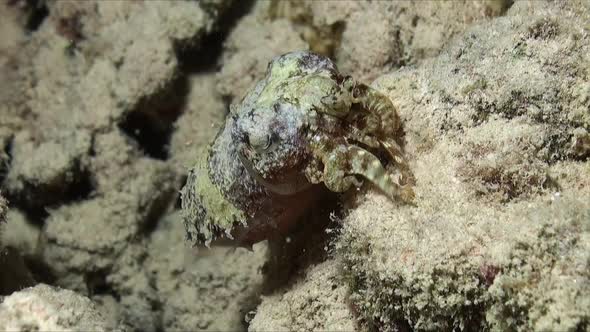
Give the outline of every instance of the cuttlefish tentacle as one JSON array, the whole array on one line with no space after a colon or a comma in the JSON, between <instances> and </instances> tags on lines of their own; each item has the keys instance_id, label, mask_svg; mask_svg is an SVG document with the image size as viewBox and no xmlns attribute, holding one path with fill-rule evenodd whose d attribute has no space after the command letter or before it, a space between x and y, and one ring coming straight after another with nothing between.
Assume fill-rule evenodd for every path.
<instances>
[{"instance_id":1,"label":"cuttlefish tentacle","mask_svg":"<svg viewBox=\"0 0 590 332\"><path fill-rule=\"evenodd\" d=\"M400 121L397 115L396 108L387 96L372 88L364 84L357 84L354 89L353 95L354 94L356 102L360 103L363 109L370 113L377 114L380 120L380 128L386 133L394 133L400 128Z\"/></svg>"},{"instance_id":2,"label":"cuttlefish tentacle","mask_svg":"<svg viewBox=\"0 0 590 332\"><path fill-rule=\"evenodd\" d=\"M392 199L398 197L407 202L413 201L415 195L411 187L407 185L401 186L394 181L394 174L385 169L377 157L365 150L356 146L351 145L349 146L341 146L328 155L325 161L324 178L324 183L330 190L340 192L345 191L350 188L353 184L358 186L358 181L354 175L362 176L368 180Z\"/></svg>"},{"instance_id":3,"label":"cuttlefish tentacle","mask_svg":"<svg viewBox=\"0 0 590 332\"><path fill-rule=\"evenodd\" d=\"M403 155L402 148L392 139L386 139L388 140L383 140L379 141L379 142L383 148L387 151L392 160L398 164L401 165L405 164L405 161Z\"/></svg>"},{"instance_id":4,"label":"cuttlefish tentacle","mask_svg":"<svg viewBox=\"0 0 590 332\"><path fill-rule=\"evenodd\" d=\"M368 135L364 133L359 129L353 126L351 126L346 136L349 141L358 142L363 144L371 148L378 149L381 145L380 141L376 138L372 136Z\"/></svg>"}]
</instances>

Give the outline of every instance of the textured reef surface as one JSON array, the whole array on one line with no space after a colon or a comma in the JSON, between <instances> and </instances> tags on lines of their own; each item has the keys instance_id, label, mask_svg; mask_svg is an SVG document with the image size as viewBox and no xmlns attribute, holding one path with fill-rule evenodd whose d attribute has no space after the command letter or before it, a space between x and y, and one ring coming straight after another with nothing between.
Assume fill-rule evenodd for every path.
<instances>
[{"instance_id":1,"label":"textured reef surface","mask_svg":"<svg viewBox=\"0 0 590 332\"><path fill-rule=\"evenodd\" d=\"M0 329L168 331L370 330L381 331L590 331L590 4L584 0L562 1L467 0L463 1L180 1L8 0L0 5ZM296 60L313 53L309 67L298 61L275 62L281 54ZM208 215L205 223L195 222L199 213ZM186 222L193 241L186 241Z\"/></svg>"}]
</instances>

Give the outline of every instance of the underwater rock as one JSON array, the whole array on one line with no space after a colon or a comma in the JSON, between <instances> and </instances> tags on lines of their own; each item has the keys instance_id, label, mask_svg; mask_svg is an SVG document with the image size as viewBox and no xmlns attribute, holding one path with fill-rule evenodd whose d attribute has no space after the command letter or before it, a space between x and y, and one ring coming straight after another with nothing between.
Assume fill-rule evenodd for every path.
<instances>
[{"instance_id":1,"label":"underwater rock","mask_svg":"<svg viewBox=\"0 0 590 332\"><path fill-rule=\"evenodd\" d=\"M515 2L505 16L472 27L446 47L440 55L415 68L406 68L381 76L372 86L387 95L396 105L404 124L408 161L416 178L416 206L396 206L376 195L368 195L355 206L344 220L336 256L343 258L343 274L348 283L360 325L370 330L395 330L400 325L419 331L446 330L576 331L587 330L590 313L588 302L590 291L589 270L590 224L590 165L584 154L584 134L590 124L587 83L590 64L589 11L575 4L535 1Z\"/></svg>"},{"instance_id":2,"label":"underwater rock","mask_svg":"<svg viewBox=\"0 0 590 332\"><path fill-rule=\"evenodd\" d=\"M95 304L89 299L69 290L55 288L44 284L39 285L17 292L7 297L0 304L0 330L9 331L109 331L117 328L108 325L102 315L97 309Z\"/></svg>"}]
</instances>

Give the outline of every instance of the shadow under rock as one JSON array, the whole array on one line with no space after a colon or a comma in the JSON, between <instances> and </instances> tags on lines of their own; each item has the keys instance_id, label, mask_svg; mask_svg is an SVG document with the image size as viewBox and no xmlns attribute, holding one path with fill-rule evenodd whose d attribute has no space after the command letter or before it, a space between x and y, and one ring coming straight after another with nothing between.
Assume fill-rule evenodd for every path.
<instances>
[{"instance_id":1,"label":"shadow under rock","mask_svg":"<svg viewBox=\"0 0 590 332\"><path fill-rule=\"evenodd\" d=\"M25 288L34 286L36 283L34 277L27 267L23 258L17 250L11 247L4 248L0 248L0 295L5 296L9 295L14 292Z\"/></svg>"},{"instance_id":2,"label":"shadow under rock","mask_svg":"<svg viewBox=\"0 0 590 332\"><path fill-rule=\"evenodd\" d=\"M181 75L166 89L158 94L141 101L136 108L128 113L121 123L119 123L119 128L127 135L135 140L147 156L159 160L166 160L170 157L168 147L174 128L174 123L181 114L185 107L190 89L187 75Z\"/></svg>"},{"instance_id":3,"label":"shadow under rock","mask_svg":"<svg viewBox=\"0 0 590 332\"><path fill-rule=\"evenodd\" d=\"M331 251L331 243L340 227L337 220L342 220L342 210L339 196L330 192L311 209L308 214L303 216L289 235L268 240L269 248L269 257L263 268L263 273L265 277L263 292L269 294L294 281L296 277L304 275L307 267L321 263L328 258Z\"/></svg>"},{"instance_id":4,"label":"shadow under rock","mask_svg":"<svg viewBox=\"0 0 590 332\"><path fill-rule=\"evenodd\" d=\"M49 11L46 5L45 0L8 0L9 5L19 6L24 10L29 11L29 16L26 22L25 27L26 31L33 32L37 30L48 16L49 15Z\"/></svg>"},{"instance_id":5,"label":"shadow under rock","mask_svg":"<svg viewBox=\"0 0 590 332\"><path fill-rule=\"evenodd\" d=\"M248 14L251 10L255 2L252 0L238 0L233 3L220 17L214 29L214 32L208 35L199 43L194 47L176 48L177 56L181 65L181 71L185 74L200 72L217 71L218 61L223 51L223 44L229 34L235 26L240 18Z\"/></svg>"}]
</instances>

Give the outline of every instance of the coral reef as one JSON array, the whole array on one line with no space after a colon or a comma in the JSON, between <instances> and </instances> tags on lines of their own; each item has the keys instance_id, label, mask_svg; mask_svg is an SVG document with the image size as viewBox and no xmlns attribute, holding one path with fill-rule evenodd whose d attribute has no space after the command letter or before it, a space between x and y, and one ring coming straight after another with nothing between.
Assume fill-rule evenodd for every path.
<instances>
[{"instance_id":1,"label":"coral reef","mask_svg":"<svg viewBox=\"0 0 590 332\"><path fill-rule=\"evenodd\" d=\"M437 55L448 40L474 22L503 14L508 6L508 1L501 0L485 1L465 1L460 4L434 1L420 2L398 1L393 2L331 1L306 1L274 0L256 2L251 13L242 18L225 41L218 81L218 88L221 94L236 102L244 96L248 88L263 77L268 62L277 55L290 51L308 49L317 53L333 57L341 71L351 75L362 82L369 83L381 74L399 66L418 63L422 59Z\"/></svg>"},{"instance_id":2,"label":"coral reef","mask_svg":"<svg viewBox=\"0 0 590 332\"><path fill-rule=\"evenodd\" d=\"M417 208L394 206L374 194L361 201L344 222L338 251L344 258L344 271L351 285L351 297L364 325L377 329L393 329L407 326L420 330L482 329L507 330L587 330L590 314L585 298L589 291L588 259L589 193L582 179L589 176L587 161L572 152L572 138L577 129L588 127L588 101L578 93L586 85L590 40L582 22L588 18L588 11L582 17L567 6L556 4L543 8L543 4L517 3L503 17L471 28L449 45L441 55L414 69L403 70L380 77L373 85L386 93L397 105L405 125L408 155L417 180ZM559 173L577 174L581 178L559 176Z\"/></svg>"},{"instance_id":3,"label":"coral reef","mask_svg":"<svg viewBox=\"0 0 590 332\"><path fill-rule=\"evenodd\" d=\"M40 230L29 222L26 216L16 209L11 209L6 212L4 223L0 225L0 244L4 247L10 247L15 249L22 255L32 257L37 254L40 234Z\"/></svg>"},{"instance_id":4,"label":"coral reef","mask_svg":"<svg viewBox=\"0 0 590 332\"><path fill-rule=\"evenodd\" d=\"M25 259L34 255L37 247L39 232L38 230L25 222L25 218L18 212L8 210L7 201L0 191L0 298L27 287L36 285L36 281L26 263Z\"/></svg>"},{"instance_id":5,"label":"coral reef","mask_svg":"<svg viewBox=\"0 0 590 332\"><path fill-rule=\"evenodd\" d=\"M262 290L263 277L260 271L267 255L266 247L262 244L255 246L253 251L223 247L189 249L184 242L184 230L179 213L167 216L161 221L150 239L149 248L150 255L147 260L148 271L154 276L155 287L161 300L163 325L172 330L229 331L244 330L246 325L244 318L247 312L256 308L258 293Z\"/></svg>"},{"instance_id":6,"label":"coral reef","mask_svg":"<svg viewBox=\"0 0 590 332\"><path fill-rule=\"evenodd\" d=\"M276 292L268 296L263 296L262 301L256 310L256 314L250 322L248 331L314 331L318 330L341 331L350 331L355 330L356 325L353 313L348 303L348 291L339 274L339 262L333 261L327 261L311 268L306 272L305 277L287 288Z\"/></svg>"},{"instance_id":7,"label":"coral reef","mask_svg":"<svg viewBox=\"0 0 590 332\"><path fill-rule=\"evenodd\" d=\"M220 70L217 75L217 89L224 96L228 96L232 102L238 102L255 83L262 78L269 62L276 56L290 51L308 49L307 44L293 28L289 21L285 19L270 20L268 16L268 1L260 1L255 4L251 14L242 17L224 42L224 50L220 62Z\"/></svg>"},{"instance_id":8,"label":"coral reef","mask_svg":"<svg viewBox=\"0 0 590 332\"><path fill-rule=\"evenodd\" d=\"M170 137L169 154L171 159L179 174L185 174L190 167L192 167L197 156L197 152L202 150L214 137L223 122L225 113L225 105L220 95L215 88L216 81L213 73L199 73L191 75L189 85L192 87L188 93L185 109L174 124L174 131Z\"/></svg>"},{"instance_id":9,"label":"coral reef","mask_svg":"<svg viewBox=\"0 0 590 332\"><path fill-rule=\"evenodd\" d=\"M25 289L6 297L0 305L0 330L7 331L21 331L28 330L51 331L107 331L120 330L115 326L109 326L97 308L89 299L79 295L70 290L58 289L42 284Z\"/></svg>"},{"instance_id":10,"label":"coral reef","mask_svg":"<svg viewBox=\"0 0 590 332\"><path fill-rule=\"evenodd\" d=\"M188 75L179 59L180 55L198 53L208 37L216 31L216 24L230 7L231 1L176 2L172 4L162 1L139 3L128 2L106 3L99 1L48 1L37 4L45 14L27 37L11 36L3 46L0 67L3 88L0 107L0 180L13 208L3 229L6 242L19 260L34 267L33 276L37 282L47 279L52 283L90 296L105 307L114 306L112 314L131 330L154 331L162 326L159 294L143 262L147 259L148 237L172 202L186 172L186 159L192 159L192 147L207 143L214 131L202 122L205 116L221 121L224 115L224 101L213 96L213 74ZM15 31L24 31L23 20L38 9L19 3L2 3L1 7L11 19L1 23ZM209 85L203 84L210 76Z\"/></svg>"},{"instance_id":11,"label":"coral reef","mask_svg":"<svg viewBox=\"0 0 590 332\"><path fill-rule=\"evenodd\" d=\"M497 1L476 1L444 2L438 1L416 2L407 1L393 2L383 2L373 5L363 3L353 4L361 8L350 12L343 20L345 27L342 32L340 45L335 51L335 56L338 60L338 66L342 70L353 74L361 80L370 82L385 72L403 65L410 65L418 63L423 59L437 55L446 43L457 34L466 29L468 25L479 20L500 15L505 11L508 1L499 0ZM318 11L327 12L319 7ZM369 20L374 24L366 24Z\"/></svg>"},{"instance_id":12,"label":"coral reef","mask_svg":"<svg viewBox=\"0 0 590 332\"><path fill-rule=\"evenodd\" d=\"M123 1L8 0L0 3L0 187L10 206L0 203L0 283L0 328L40 329L160 331L179 330L441 330L584 331L589 329L590 175L590 6L586 0L561 1L493 0L448 2L422 1ZM310 50L330 58L341 71L391 99L400 117L399 142L415 182L415 206L394 203L367 186L319 204L319 208L303 216L291 233L275 241L258 243L251 252L242 248L192 248L185 240L178 195L201 151L213 140L231 108L263 77L271 58L296 50ZM62 290L38 284L49 284L78 292Z\"/></svg>"}]
</instances>

